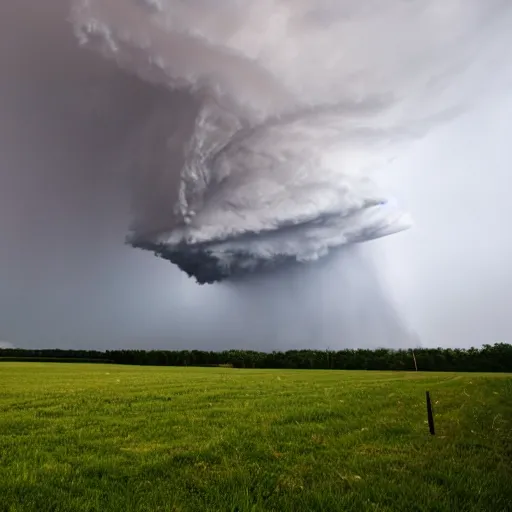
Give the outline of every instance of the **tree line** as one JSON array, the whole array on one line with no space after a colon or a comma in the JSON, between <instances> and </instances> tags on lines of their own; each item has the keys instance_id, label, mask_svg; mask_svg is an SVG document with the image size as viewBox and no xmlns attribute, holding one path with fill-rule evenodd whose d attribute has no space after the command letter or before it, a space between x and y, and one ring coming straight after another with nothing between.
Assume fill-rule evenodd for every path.
<instances>
[{"instance_id":1,"label":"tree line","mask_svg":"<svg viewBox=\"0 0 512 512\"><path fill-rule=\"evenodd\" d=\"M21 349L0 349L0 361L25 361L70 362L164 366L224 366L238 368L284 369L314 369L411 371L416 369L423 371L512 372L512 344L497 343L493 345L485 345L481 348L458 349L444 348L418 348L411 350L376 349L312 350L290 350L285 352L277 351L269 353L246 350L207 351L195 350L108 350L104 351L48 349L39 350Z\"/></svg>"}]
</instances>

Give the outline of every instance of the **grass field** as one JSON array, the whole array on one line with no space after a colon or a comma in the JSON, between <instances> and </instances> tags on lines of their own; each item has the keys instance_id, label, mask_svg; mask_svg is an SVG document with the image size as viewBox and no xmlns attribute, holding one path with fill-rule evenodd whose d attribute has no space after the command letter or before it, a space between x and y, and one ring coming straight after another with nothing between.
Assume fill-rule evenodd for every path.
<instances>
[{"instance_id":1,"label":"grass field","mask_svg":"<svg viewBox=\"0 0 512 512\"><path fill-rule=\"evenodd\" d=\"M457 374L209 369L37 363L0 363L0 511L104 511L320 511L512 511L512 376L484 374ZM425 391L430 389L434 403L437 435L430 437L426 422Z\"/></svg>"}]
</instances>

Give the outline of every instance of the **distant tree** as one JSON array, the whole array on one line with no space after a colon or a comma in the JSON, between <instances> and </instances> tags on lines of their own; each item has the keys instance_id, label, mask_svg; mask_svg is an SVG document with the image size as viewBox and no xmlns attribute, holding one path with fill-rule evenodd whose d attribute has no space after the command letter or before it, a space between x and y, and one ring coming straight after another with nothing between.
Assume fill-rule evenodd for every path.
<instances>
[{"instance_id":1,"label":"distant tree","mask_svg":"<svg viewBox=\"0 0 512 512\"><path fill-rule=\"evenodd\" d=\"M269 353L236 349L219 352L192 350L175 351L155 350L109 350L104 352L91 350L64 350L60 349L28 350L9 347L0 349L0 360L29 360L79 362L112 362L117 364L167 366L206 366L225 365L241 368L321 369L386 370L414 370L414 364L410 351L406 350L378 349L374 350L362 349L355 350L347 349L338 351L306 350L292 350L285 352L276 351ZM418 369L422 371L471 371L494 372L512 372L512 345L504 343L497 343L493 345L485 345L480 349L472 347L468 349L416 348L415 353Z\"/></svg>"}]
</instances>

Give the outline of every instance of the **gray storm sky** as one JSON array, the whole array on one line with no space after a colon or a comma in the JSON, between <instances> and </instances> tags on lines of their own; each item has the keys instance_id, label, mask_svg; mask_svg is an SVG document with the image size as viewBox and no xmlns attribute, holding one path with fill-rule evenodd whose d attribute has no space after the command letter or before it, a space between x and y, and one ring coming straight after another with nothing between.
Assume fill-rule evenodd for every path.
<instances>
[{"instance_id":1,"label":"gray storm sky","mask_svg":"<svg viewBox=\"0 0 512 512\"><path fill-rule=\"evenodd\" d=\"M257 292L260 298L240 307L228 286L200 287L169 263L123 245L127 224L127 192L114 154L129 141L129 129L151 106L153 92L96 55L78 49L66 20L66 2L59 0L51 3L23 0L0 7L3 28L0 39L0 339L24 347L58 347L114 348L118 347L213 348L240 346L269 349L294 346L293 340L283 341L279 319L291 323L294 317L293 291L279 292L279 283ZM421 344L466 346L512 340L512 237L509 222L511 218L512 94L493 97L419 141L397 160L381 183L409 209L415 221L413 230L369 243L363 250L380 270L380 276L410 328L417 332ZM336 314L336 271L324 282L321 295L311 297L307 310L327 311ZM272 315L265 306L265 294L273 295L272 308L283 308L283 316ZM313 328L310 346L318 346ZM322 315L315 314L315 321L322 323Z\"/></svg>"}]
</instances>

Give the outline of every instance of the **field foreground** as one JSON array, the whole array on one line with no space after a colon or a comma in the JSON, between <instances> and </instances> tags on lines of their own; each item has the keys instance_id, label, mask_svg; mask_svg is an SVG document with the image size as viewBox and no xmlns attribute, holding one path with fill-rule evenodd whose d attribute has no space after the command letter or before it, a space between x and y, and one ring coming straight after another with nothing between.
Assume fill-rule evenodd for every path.
<instances>
[{"instance_id":1,"label":"field foreground","mask_svg":"<svg viewBox=\"0 0 512 512\"><path fill-rule=\"evenodd\" d=\"M0 363L0 511L108 512L113 511L349 511L512 511L512 377L500 374L482 374L248 370L35 363ZM425 391L430 389L435 409L436 437L429 436L425 406Z\"/></svg>"}]
</instances>

